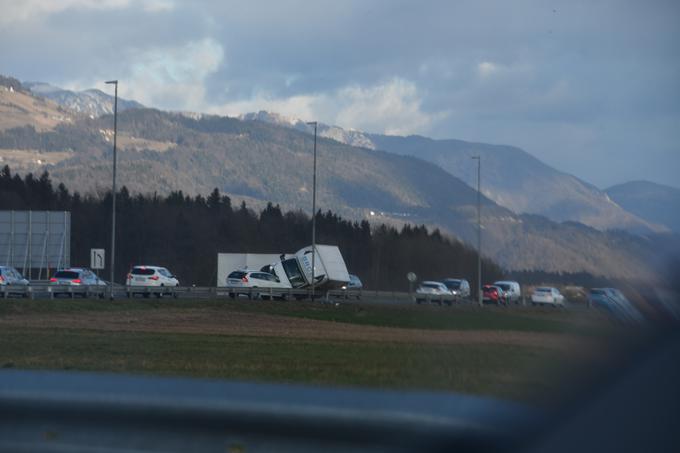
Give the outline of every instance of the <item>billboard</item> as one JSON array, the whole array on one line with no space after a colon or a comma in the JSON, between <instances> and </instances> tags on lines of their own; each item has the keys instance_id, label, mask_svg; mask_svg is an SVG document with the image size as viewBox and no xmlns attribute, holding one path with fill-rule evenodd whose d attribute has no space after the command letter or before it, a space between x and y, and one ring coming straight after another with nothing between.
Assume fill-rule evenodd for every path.
<instances>
[{"instance_id":1,"label":"billboard","mask_svg":"<svg viewBox=\"0 0 680 453\"><path fill-rule=\"evenodd\" d=\"M20 270L28 278L34 277L41 278L43 269L56 269L70 266L70 247L71 217L70 212L64 211L0 211L0 264L12 266Z\"/></svg>"}]
</instances>

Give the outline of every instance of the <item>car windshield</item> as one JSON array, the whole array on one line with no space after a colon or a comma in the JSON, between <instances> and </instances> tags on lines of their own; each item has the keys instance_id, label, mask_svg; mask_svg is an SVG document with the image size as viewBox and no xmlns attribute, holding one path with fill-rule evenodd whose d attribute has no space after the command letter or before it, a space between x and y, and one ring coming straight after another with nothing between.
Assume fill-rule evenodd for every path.
<instances>
[{"instance_id":1,"label":"car windshield","mask_svg":"<svg viewBox=\"0 0 680 453\"><path fill-rule=\"evenodd\" d=\"M107 383L110 375L143 376L158 384L134 387L144 398L105 396L100 403L150 403L135 414L100 414L135 429L156 429L146 417L156 413L179 430L202 423L207 435L200 445L176 442L176 449L204 451L213 439L221 452L250 452L271 444L242 442L238 429L320 439L314 450L356 450L343 437L397 441L401 435L446 437L461 425L466 438L492 441L516 419L492 405L498 402L550 412L532 426L542 436L587 420L593 432L619 439L649 425L676 426L654 409L595 401L623 387L651 404L672 399L680 378L657 372L658 384L624 386L620 380L637 364L656 361L657 340L680 329L680 1L383 1L0 0L0 403L33 398L31 407L1 415L0 451L88 451L94 448L65 448L77 440L46 419L37 429L3 425L43 411L59 416L60 408L46 393L13 393L1 376L32 371ZM241 388L228 404L216 398L195 421L182 417L214 381ZM166 394L173 407L161 407L143 389L163 390L178 377L192 383L196 399ZM118 451L85 411L72 417L87 425L80 432L102 437L99 451ZM612 409L610 416L587 417L570 409L588 404ZM374 450L429 450L437 442L414 442ZM7 433L34 439L29 447L2 443ZM339 395L346 391L367 395L356 408ZM298 387L312 392L308 407L291 395ZM596 429L626 414L643 420ZM139 442L163 450L177 438L171 429L160 444ZM535 446L519 433L507 450ZM670 382L668 395L658 400L644 396ZM98 410L99 403L82 401L68 408ZM90 395L87 386L73 385L75 397ZM573 444L606 451L596 440ZM391 413L395 400L412 412ZM284 385L285 391L260 390L265 384ZM491 402L482 412L466 401ZM222 425L219 441L206 431ZM299 423L305 416L318 423L309 428ZM284 438L270 450L289 450Z\"/></svg>"},{"instance_id":2,"label":"car windshield","mask_svg":"<svg viewBox=\"0 0 680 453\"><path fill-rule=\"evenodd\" d=\"M287 260L282 261L282 266L290 283L293 288L300 287L306 284L306 281L303 276L300 268L296 259L292 258Z\"/></svg>"}]
</instances>

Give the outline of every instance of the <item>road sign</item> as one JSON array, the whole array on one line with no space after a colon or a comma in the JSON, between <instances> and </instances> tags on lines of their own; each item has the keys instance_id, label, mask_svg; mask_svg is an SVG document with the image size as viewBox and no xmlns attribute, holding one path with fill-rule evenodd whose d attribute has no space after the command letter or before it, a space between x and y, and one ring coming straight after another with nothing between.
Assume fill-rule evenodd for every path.
<instances>
[{"instance_id":1,"label":"road sign","mask_svg":"<svg viewBox=\"0 0 680 453\"><path fill-rule=\"evenodd\" d=\"M407 275L407 277L408 281L412 283L416 281L417 279L417 277L415 273L411 272L410 271Z\"/></svg>"},{"instance_id":2,"label":"road sign","mask_svg":"<svg viewBox=\"0 0 680 453\"><path fill-rule=\"evenodd\" d=\"M105 269L105 249L91 249L91 255L90 253L91 260L90 269Z\"/></svg>"}]
</instances>

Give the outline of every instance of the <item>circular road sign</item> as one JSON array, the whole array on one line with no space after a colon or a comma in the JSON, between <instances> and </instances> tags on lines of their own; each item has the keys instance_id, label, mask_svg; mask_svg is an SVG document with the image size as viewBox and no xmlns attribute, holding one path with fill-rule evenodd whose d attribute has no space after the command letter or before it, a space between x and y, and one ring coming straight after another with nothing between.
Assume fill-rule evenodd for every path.
<instances>
[{"instance_id":1,"label":"circular road sign","mask_svg":"<svg viewBox=\"0 0 680 453\"><path fill-rule=\"evenodd\" d=\"M410 271L407 275L407 277L408 281L413 283L414 282L417 280L417 277L415 273L411 272Z\"/></svg>"}]
</instances>

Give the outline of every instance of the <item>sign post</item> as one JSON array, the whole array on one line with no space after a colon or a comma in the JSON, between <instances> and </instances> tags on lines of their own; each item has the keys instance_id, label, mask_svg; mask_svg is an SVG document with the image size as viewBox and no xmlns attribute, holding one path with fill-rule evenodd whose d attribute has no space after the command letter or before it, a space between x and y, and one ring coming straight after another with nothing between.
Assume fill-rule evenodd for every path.
<instances>
[{"instance_id":1,"label":"sign post","mask_svg":"<svg viewBox=\"0 0 680 453\"><path fill-rule=\"evenodd\" d=\"M417 278L416 274L412 272L410 272L407 274L407 278L409 282L409 295L413 296L412 295L413 291L413 285L415 281L416 283Z\"/></svg>"},{"instance_id":2,"label":"sign post","mask_svg":"<svg viewBox=\"0 0 680 453\"><path fill-rule=\"evenodd\" d=\"M94 270L105 269L105 249L91 249L90 258L90 268Z\"/></svg>"}]
</instances>

